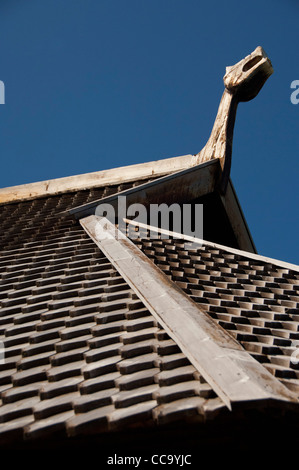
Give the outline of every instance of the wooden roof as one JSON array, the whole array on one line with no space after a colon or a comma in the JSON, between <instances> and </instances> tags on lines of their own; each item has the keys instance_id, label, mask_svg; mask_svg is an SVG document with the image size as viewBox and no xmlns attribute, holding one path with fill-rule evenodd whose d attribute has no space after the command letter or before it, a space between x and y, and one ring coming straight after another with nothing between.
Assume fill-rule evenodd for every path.
<instances>
[{"instance_id":1,"label":"wooden roof","mask_svg":"<svg viewBox=\"0 0 299 470\"><path fill-rule=\"evenodd\" d=\"M164 432L182 441L191 440L196 448L198 441L190 435L194 433L206 442L220 442L223 437L219 431L224 424L233 437L237 429L244 433L258 423L255 413L247 430L248 412L259 413L271 420L288 418L288 424L297 430L292 420L298 413L299 372L296 359L299 324L299 267L257 255L250 233L229 176L231 152L232 124L221 126L217 117L212 134L218 135L196 156L187 156L86 175L0 190L0 218L2 231L0 237L0 339L4 352L0 367L0 445L30 447L47 445L66 447L87 436L91 441L111 446L115 440L126 442L126 436L147 436L149 443ZM203 203L207 209L208 237L189 247L185 234L164 233L156 227L156 237L149 236L150 226L139 224L139 236L131 240L132 221L127 220L127 232L115 237L116 228L109 220L97 215L97 206L108 203L117 208L118 196L125 196L128 204ZM234 112L237 101L251 98L264 82L272 69L262 49L258 49L228 71L225 77L225 95L232 93L227 113ZM97 234L97 223L108 232L109 237Z\"/></svg>"}]
</instances>

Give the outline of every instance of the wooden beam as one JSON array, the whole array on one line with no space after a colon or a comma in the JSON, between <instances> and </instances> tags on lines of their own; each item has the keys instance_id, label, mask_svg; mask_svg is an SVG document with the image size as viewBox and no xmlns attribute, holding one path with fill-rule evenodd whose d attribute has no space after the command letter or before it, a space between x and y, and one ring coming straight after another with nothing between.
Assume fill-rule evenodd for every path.
<instances>
[{"instance_id":1,"label":"wooden beam","mask_svg":"<svg viewBox=\"0 0 299 470\"><path fill-rule=\"evenodd\" d=\"M190 361L223 400L230 410L234 404L241 402L249 402L259 400L277 400L298 405L297 397L283 385L247 352L242 348L240 344L215 322L193 301L180 289L143 253L124 235L120 232L105 218L100 218L93 215L80 220L81 225L135 292L152 314L186 355Z\"/></svg>"},{"instance_id":2,"label":"wooden beam","mask_svg":"<svg viewBox=\"0 0 299 470\"><path fill-rule=\"evenodd\" d=\"M130 204L139 203L147 207L151 204L159 204L164 203L168 204L189 202L216 190L221 170L218 159L214 159L200 165L177 172L157 179L151 182L142 184L138 186L84 205L72 209L68 212L78 218L86 217L95 213L98 206L102 204L108 204L113 207L116 217L118 214L118 200L119 196L125 196L127 208ZM257 252L231 181L229 180L228 187L225 195L220 193L220 198L224 207L237 240L240 249L255 253Z\"/></svg>"},{"instance_id":3,"label":"wooden beam","mask_svg":"<svg viewBox=\"0 0 299 470\"><path fill-rule=\"evenodd\" d=\"M108 185L112 185L135 181L157 176L161 176L187 168L196 164L195 156L188 155L175 157L116 168L78 175L54 179L15 186L0 189L0 204L11 202L31 199L73 191L83 190L95 187L97 188Z\"/></svg>"},{"instance_id":4,"label":"wooden beam","mask_svg":"<svg viewBox=\"0 0 299 470\"><path fill-rule=\"evenodd\" d=\"M85 217L95 213L97 207L101 204L108 204L112 206L117 216L118 204L118 200L120 196L125 196L127 207L134 203L143 204L146 208L151 204L159 204L164 203L168 204L189 202L214 191L216 183L219 177L220 167L218 160L212 160L197 166L182 170L135 187L116 194L70 210L69 213L73 215L77 218Z\"/></svg>"},{"instance_id":5,"label":"wooden beam","mask_svg":"<svg viewBox=\"0 0 299 470\"><path fill-rule=\"evenodd\" d=\"M142 228L155 233L163 234L164 238L168 237L170 238L183 240L187 242L191 242L195 244L199 247L203 245L213 248L222 250L226 252L238 255L244 257L249 260L253 260L258 261L265 263L272 264L278 268L292 270L299 273L299 265L297 265L279 260L254 253L230 247L216 243L201 239L186 235L181 233L177 233L172 231L142 223L137 221L128 219L124 219L124 223L137 227Z\"/></svg>"}]
</instances>

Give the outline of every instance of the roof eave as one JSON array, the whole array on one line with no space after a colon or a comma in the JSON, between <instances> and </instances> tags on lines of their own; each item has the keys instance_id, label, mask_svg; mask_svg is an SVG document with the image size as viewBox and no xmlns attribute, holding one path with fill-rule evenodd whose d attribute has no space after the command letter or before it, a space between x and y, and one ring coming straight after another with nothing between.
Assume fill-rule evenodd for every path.
<instances>
[{"instance_id":1,"label":"roof eave","mask_svg":"<svg viewBox=\"0 0 299 470\"><path fill-rule=\"evenodd\" d=\"M228 183L226 193L220 192L218 183L221 175L221 168L219 159L213 159L195 166L191 166L140 185L96 201L71 209L69 213L79 219L95 214L97 207L102 204L110 204L114 209L116 217L118 212L118 201L120 196L126 197L126 201L127 207L132 204L138 203L147 206L150 204L160 204L165 203L170 205L176 203L185 203L199 198L214 192L218 194L233 230L240 249L246 251L253 253L257 252L250 232L232 183L230 179Z\"/></svg>"},{"instance_id":2,"label":"roof eave","mask_svg":"<svg viewBox=\"0 0 299 470\"><path fill-rule=\"evenodd\" d=\"M120 167L89 173L25 184L3 188L0 188L0 204L36 199L36 198L56 195L62 193L101 187L109 185L121 184L153 177L158 177L190 167L194 166L196 157L192 155L186 155L182 156L174 157L154 161Z\"/></svg>"}]
</instances>

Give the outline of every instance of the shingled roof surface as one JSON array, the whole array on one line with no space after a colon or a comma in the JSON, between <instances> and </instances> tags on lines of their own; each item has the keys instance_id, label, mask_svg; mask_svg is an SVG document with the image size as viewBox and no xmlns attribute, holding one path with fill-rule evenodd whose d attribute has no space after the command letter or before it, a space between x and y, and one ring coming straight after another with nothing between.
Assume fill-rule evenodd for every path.
<instances>
[{"instance_id":1,"label":"shingled roof surface","mask_svg":"<svg viewBox=\"0 0 299 470\"><path fill-rule=\"evenodd\" d=\"M125 425L148 422L160 424L195 415L199 418L225 408L224 404L173 341L160 326L120 275L85 232L77 221L63 212L73 205L89 201L111 191L122 190L121 186L97 190L90 190L10 204L1 207L1 223L3 228L1 237L0 326L0 338L5 348L5 362L0 367L1 404L0 409L0 438L2 443L23 439L43 438L59 431L71 436L94 432L120 429Z\"/></svg>"},{"instance_id":2,"label":"shingled roof surface","mask_svg":"<svg viewBox=\"0 0 299 470\"><path fill-rule=\"evenodd\" d=\"M162 428L174 422L204 422L228 415L227 406L174 340L168 334L115 267L67 210L121 191L138 183L133 183L96 188L2 205L0 209L1 232L0 321L0 337L5 349L5 361L0 366L0 442L5 445L21 442L45 441L59 435L71 439L86 435L102 435L138 427ZM136 246L172 280L174 284L235 339L285 386L297 393L299 385L298 366L289 360L298 340L299 315L298 272L230 249L207 243L195 249L189 249L183 240L165 239L149 239L144 231L144 238L134 240Z\"/></svg>"},{"instance_id":3,"label":"shingled roof surface","mask_svg":"<svg viewBox=\"0 0 299 470\"><path fill-rule=\"evenodd\" d=\"M299 271L260 259L255 259L244 253L240 254L233 250L204 242L200 248L190 249L184 240L164 239L151 240L143 234L143 238L135 241L140 249L167 275L220 325L228 331L248 352L285 385L295 392L299 392L299 363L291 357L299 343Z\"/></svg>"},{"instance_id":4,"label":"shingled roof surface","mask_svg":"<svg viewBox=\"0 0 299 470\"><path fill-rule=\"evenodd\" d=\"M88 448L84 464L90 464L92 449L98 463L105 452L132 451L135 456L141 451L166 453L170 442L171 454L191 449L202 465L202 449L211 449L208 464L219 449L247 450L246 459L258 449L266 454L298 444L299 380L299 267L258 255L230 177L234 121L238 103L253 99L274 70L261 46L232 67L225 68L224 90L210 138L199 153L104 171L0 189L0 451L7 449L71 449L73 458L76 449ZM142 223L122 212L132 204L147 210L152 205L194 205L203 203L205 212L203 238L190 244L190 236L151 226L148 212ZM52 454L48 451L38 463L43 464ZM13 452L13 460L25 454ZM113 211L117 220L108 219ZM119 205L121 193L124 206Z\"/></svg>"}]
</instances>

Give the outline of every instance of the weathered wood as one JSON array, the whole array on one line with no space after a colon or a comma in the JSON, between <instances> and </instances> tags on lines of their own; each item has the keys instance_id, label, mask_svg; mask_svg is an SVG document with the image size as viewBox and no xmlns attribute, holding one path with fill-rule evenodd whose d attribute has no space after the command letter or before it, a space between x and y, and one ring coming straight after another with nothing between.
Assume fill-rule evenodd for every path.
<instances>
[{"instance_id":1,"label":"weathered wood","mask_svg":"<svg viewBox=\"0 0 299 470\"><path fill-rule=\"evenodd\" d=\"M219 164L216 159L201 165L176 172L147 183L142 184L119 193L70 210L69 213L74 215L78 218L85 217L95 213L99 204L108 204L114 209L116 217L118 214L118 202L120 196L125 196L126 200L126 207L136 203L141 204L145 207L149 207L150 204L158 204L165 203L167 204L188 202L214 191L216 183L219 178L220 170Z\"/></svg>"},{"instance_id":2,"label":"weathered wood","mask_svg":"<svg viewBox=\"0 0 299 470\"><path fill-rule=\"evenodd\" d=\"M188 168L196 164L196 157L191 155L186 155L142 163L84 174L31 183L4 188L0 188L0 204L9 202L33 199L38 197L47 196L73 191L118 184L149 178L155 176L161 176Z\"/></svg>"},{"instance_id":3,"label":"weathered wood","mask_svg":"<svg viewBox=\"0 0 299 470\"><path fill-rule=\"evenodd\" d=\"M144 224L134 220L124 219L125 222L134 226L150 230L150 231L155 232L177 239L181 239L187 242L193 242L199 245L199 246L203 244L214 248L223 250L229 253L235 254L254 260L266 263L269 263L280 268L284 268L299 272L299 265L297 265L279 260L254 253L247 251L229 247L216 243L205 240L200 239L179 233L176 233L172 231L159 228Z\"/></svg>"},{"instance_id":4,"label":"weathered wood","mask_svg":"<svg viewBox=\"0 0 299 470\"><path fill-rule=\"evenodd\" d=\"M219 158L222 169L222 176L219 187L222 193L225 193L229 178L231 163L232 146L234 125L238 103L241 101L248 101L254 98L258 93L269 76L274 72L271 63L264 50L259 46L249 55L233 66L226 68L226 73L223 80L225 87L211 134L206 145L197 155L197 159L198 163L208 161L215 158Z\"/></svg>"},{"instance_id":5,"label":"weathered wood","mask_svg":"<svg viewBox=\"0 0 299 470\"><path fill-rule=\"evenodd\" d=\"M246 351L223 329L218 325L194 302L185 294L126 237L120 232L107 219L90 216L80 221L84 229L100 248L173 340L175 341L191 362L223 400L229 408L236 402L245 401L274 399L297 403L297 397L288 390ZM96 230L99 223L102 230ZM99 233L106 235L99 238Z\"/></svg>"}]
</instances>

